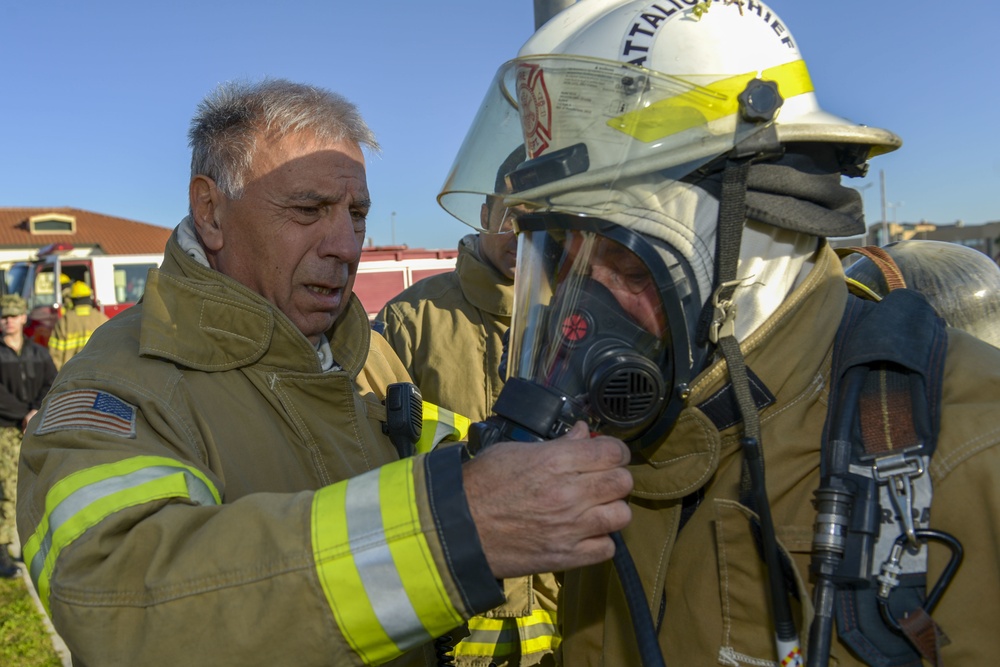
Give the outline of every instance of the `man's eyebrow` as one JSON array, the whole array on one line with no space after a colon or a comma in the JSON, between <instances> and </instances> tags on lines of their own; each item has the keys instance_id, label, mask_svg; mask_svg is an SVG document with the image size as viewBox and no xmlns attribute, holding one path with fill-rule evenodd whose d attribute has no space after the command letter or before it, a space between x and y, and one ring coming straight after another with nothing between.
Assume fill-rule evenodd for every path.
<instances>
[{"instance_id":1,"label":"man's eyebrow","mask_svg":"<svg viewBox=\"0 0 1000 667\"><path fill-rule=\"evenodd\" d=\"M290 194L287 201L291 204L301 204L305 203L314 204L336 204L343 200L344 195L328 195L313 191L304 191ZM372 199L367 198L355 200L352 204L353 207L366 210L370 209L372 204Z\"/></svg>"},{"instance_id":2,"label":"man's eyebrow","mask_svg":"<svg viewBox=\"0 0 1000 667\"><path fill-rule=\"evenodd\" d=\"M303 191L289 194L287 200L291 203L336 203L343 197L326 195L315 191Z\"/></svg>"}]
</instances>

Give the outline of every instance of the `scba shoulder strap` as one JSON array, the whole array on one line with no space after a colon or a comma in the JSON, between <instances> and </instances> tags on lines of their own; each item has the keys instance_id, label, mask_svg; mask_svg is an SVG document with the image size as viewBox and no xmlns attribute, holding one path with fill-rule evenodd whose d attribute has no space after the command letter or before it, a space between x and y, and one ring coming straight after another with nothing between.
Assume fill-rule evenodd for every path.
<instances>
[{"instance_id":1,"label":"scba shoulder strap","mask_svg":"<svg viewBox=\"0 0 1000 667\"><path fill-rule=\"evenodd\" d=\"M939 540L960 550L955 540L946 534L929 530L932 491L928 465L934 451L940 422L942 381L947 339L944 323L921 294L908 289L895 289L877 303L850 295L834 346L830 405L824 434L821 489L817 493L818 515L813 567L818 586L830 585L839 638L870 665L882 667L920 666L922 658L938 665L938 648L946 639L928 615L947 584L945 577L926 595L927 541ZM842 532L840 543L830 536Z\"/></svg>"}]
</instances>

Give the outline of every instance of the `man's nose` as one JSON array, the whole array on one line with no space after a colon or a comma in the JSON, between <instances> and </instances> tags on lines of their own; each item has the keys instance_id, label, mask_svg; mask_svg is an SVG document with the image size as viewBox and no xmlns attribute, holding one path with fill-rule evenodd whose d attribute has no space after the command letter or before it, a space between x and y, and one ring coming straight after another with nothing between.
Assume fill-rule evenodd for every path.
<instances>
[{"instance_id":1,"label":"man's nose","mask_svg":"<svg viewBox=\"0 0 1000 667\"><path fill-rule=\"evenodd\" d=\"M321 257L334 257L346 263L354 263L360 260L364 237L364 232L357 231L352 212L346 209L338 209L333 212L328 220L324 220L323 234L317 247L317 251Z\"/></svg>"}]
</instances>

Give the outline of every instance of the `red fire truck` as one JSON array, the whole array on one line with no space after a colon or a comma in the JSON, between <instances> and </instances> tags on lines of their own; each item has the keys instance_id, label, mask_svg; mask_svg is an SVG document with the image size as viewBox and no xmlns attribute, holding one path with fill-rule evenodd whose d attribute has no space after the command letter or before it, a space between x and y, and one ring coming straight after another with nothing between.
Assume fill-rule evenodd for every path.
<instances>
[{"instance_id":1,"label":"red fire truck","mask_svg":"<svg viewBox=\"0 0 1000 667\"><path fill-rule=\"evenodd\" d=\"M135 303L143 293L148 270L158 266L163 258L163 254L135 255L107 255L75 256L71 244L54 244L40 249L36 257L29 261L13 263L5 272L4 280L6 292L19 294L27 301L29 313L25 334L42 344L46 344L50 333L63 308L62 288L75 281L81 281L89 286L93 293L94 305L108 316L112 317Z\"/></svg>"}]
</instances>

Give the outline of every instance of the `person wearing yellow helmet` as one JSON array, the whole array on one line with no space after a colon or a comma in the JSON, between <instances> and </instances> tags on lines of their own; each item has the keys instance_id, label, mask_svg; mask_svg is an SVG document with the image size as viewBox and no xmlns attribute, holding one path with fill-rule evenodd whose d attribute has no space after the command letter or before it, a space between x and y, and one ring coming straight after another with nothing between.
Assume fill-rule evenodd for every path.
<instances>
[{"instance_id":1,"label":"person wearing yellow helmet","mask_svg":"<svg viewBox=\"0 0 1000 667\"><path fill-rule=\"evenodd\" d=\"M66 273L60 273L60 289L64 311L73 308L73 302L70 294L72 283L74 282Z\"/></svg>"},{"instance_id":2,"label":"person wearing yellow helmet","mask_svg":"<svg viewBox=\"0 0 1000 667\"><path fill-rule=\"evenodd\" d=\"M108 319L99 309L94 306L91 288L84 281L73 281L65 292L73 304L56 323L48 342L48 348L57 369L61 369L67 361L82 351L94 331Z\"/></svg>"}]
</instances>

